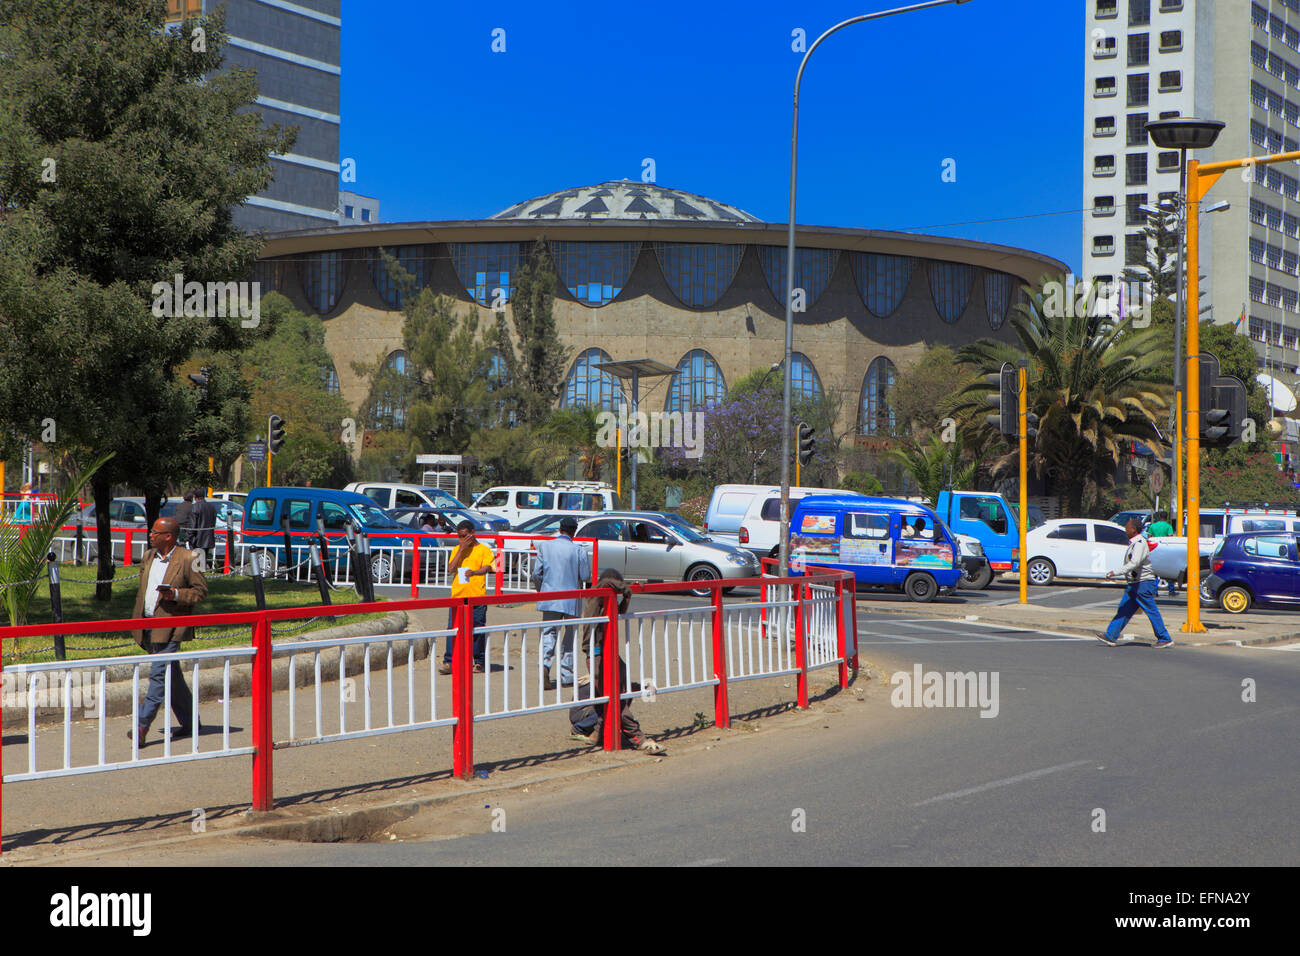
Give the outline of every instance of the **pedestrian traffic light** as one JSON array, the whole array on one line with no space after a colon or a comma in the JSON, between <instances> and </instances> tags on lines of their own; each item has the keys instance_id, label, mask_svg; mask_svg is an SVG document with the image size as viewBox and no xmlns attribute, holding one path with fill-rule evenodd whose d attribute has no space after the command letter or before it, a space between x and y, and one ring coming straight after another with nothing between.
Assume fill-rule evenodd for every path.
<instances>
[{"instance_id":1,"label":"pedestrian traffic light","mask_svg":"<svg viewBox=\"0 0 1300 956\"><path fill-rule=\"evenodd\" d=\"M798 456L800 464L808 464L813 455L815 447L814 430L810 425L800 422L799 427L799 445Z\"/></svg>"},{"instance_id":2,"label":"pedestrian traffic light","mask_svg":"<svg viewBox=\"0 0 1300 956\"><path fill-rule=\"evenodd\" d=\"M1198 427L1198 437L1205 447L1226 447L1241 441L1243 424L1247 417L1245 385L1237 377L1220 375L1218 358L1209 352L1201 352L1198 357L1199 365L1199 383L1198 396L1200 405Z\"/></svg>"},{"instance_id":3,"label":"pedestrian traffic light","mask_svg":"<svg viewBox=\"0 0 1300 956\"><path fill-rule=\"evenodd\" d=\"M279 453L285 440L285 420L281 417L272 413L268 421L268 449L271 454Z\"/></svg>"},{"instance_id":4,"label":"pedestrian traffic light","mask_svg":"<svg viewBox=\"0 0 1300 956\"><path fill-rule=\"evenodd\" d=\"M985 381L990 385L998 387L999 391L996 395L990 394L986 396L987 404L998 410L998 414L985 416L987 423L998 427L999 432L1004 435L1018 436L1017 417L1017 371L1012 368L1005 368L999 373L985 375Z\"/></svg>"}]
</instances>

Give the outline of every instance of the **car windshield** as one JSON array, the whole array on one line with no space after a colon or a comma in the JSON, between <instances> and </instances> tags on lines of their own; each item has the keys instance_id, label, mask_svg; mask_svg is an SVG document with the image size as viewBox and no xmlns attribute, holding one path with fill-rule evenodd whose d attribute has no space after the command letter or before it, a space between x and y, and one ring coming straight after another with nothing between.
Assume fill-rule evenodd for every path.
<instances>
[{"instance_id":1,"label":"car windshield","mask_svg":"<svg viewBox=\"0 0 1300 956\"><path fill-rule=\"evenodd\" d=\"M399 530L405 530L405 526L393 520L382 510L371 502L349 504L349 509L360 523L368 528L379 528Z\"/></svg>"},{"instance_id":2,"label":"car windshield","mask_svg":"<svg viewBox=\"0 0 1300 956\"><path fill-rule=\"evenodd\" d=\"M461 508L465 507L464 503L447 492L443 489L426 486L422 489L424 494L433 502L434 506L440 509Z\"/></svg>"},{"instance_id":3,"label":"car windshield","mask_svg":"<svg viewBox=\"0 0 1300 956\"><path fill-rule=\"evenodd\" d=\"M661 519L663 523L689 543L709 542L711 539L699 533L687 522L678 515L668 515Z\"/></svg>"}]
</instances>

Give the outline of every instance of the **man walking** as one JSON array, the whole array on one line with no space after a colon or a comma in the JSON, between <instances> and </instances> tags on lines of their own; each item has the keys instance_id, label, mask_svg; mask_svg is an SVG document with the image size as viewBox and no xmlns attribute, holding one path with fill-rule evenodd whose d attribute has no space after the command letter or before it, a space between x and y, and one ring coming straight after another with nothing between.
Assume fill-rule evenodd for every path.
<instances>
[{"instance_id":1,"label":"man walking","mask_svg":"<svg viewBox=\"0 0 1300 956\"><path fill-rule=\"evenodd\" d=\"M1112 646L1116 645L1124 628L1139 609L1146 614L1157 637L1156 648L1171 647L1174 643L1166 628L1155 601L1157 590L1156 579L1150 565L1148 543L1141 533L1140 523L1131 518L1124 526L1130 541L1120 573L1126 574L1127 583L1115 616L1104 633L1098 635L1099 639ZM1110 571L1105 575L1108 579L1114 577L1117 572Z\"/></svg>"},{"instance_id":2,"label":"man walking","mask_svg":"<svg viewBox=\"0 0 1300 956\"><path fill-rule=\"evenodd\" d=\"M205 561L204 568L212 566L215 543L216 510L214 505L205 499L203 488L196 488L193 493L194 502L191 518L192 533L190 540L190 548L203 552Z\"/></svg>"},{"instance_id":3,"label":"man walking","mask_svg":"<svg viewBox=\"0 0 1300 956\"><path fill-rule=\"evenodd\" d=\"M184 547L189 547L190 526L194 507L194 496L192 491L186 490L183 495L182 503L178 505L172 516L176 520L179 530L179 544Z\"/></svg>"},{"instance_id":4,"label":"man walking","mask_svg":"<svg viewBox=\"0 0 1300 956\"><path fill-rule=\"evenodd\" d=\"M531 583L540 591L556 591L579 590L591 581L587 553L572 540L577 531L577 520L566 516L560 523L558 537L539 543ZM578 598L540 601L537 606L545 622L576 618L582 612L582 600ZM542 685L545 690L556 689L549 672L554 658L558 627L554 624L541 628L541 651ZM574 679L573 652L575 625L565 625L561 644L560 683L564 686L572 686Z\"/></svg>"},{"instance_id":5,"label":"man walking","mask_svg":"<svg viewBox=\"0 0 1300 956\"><path fill-rule=\"evenodd\" d=\"M140 569L140 582L133 614L135 618L165 618L192 614L194 606L208 596L207 582L198 567L196 553L176 545L178 526L174 518L157 518L149 535L151 547L143 557ZM179 661L171 661L171 708L180 725L170 736L174 738L190 737L196 715L192 696ZM139 746L143 746L148 729L165 699L167 663L158 663L151 667L148 689L135 734ZM134 632L135 640L150 654L179 652L181 643L193 639L193 627L171 628L163 626Z\"/></svg>"},{"instance_id":6,"label":"man walking","mask_svg":"<svg viewBox=\"0 0 1300 956\"><path fill-rule=\"evenodd\" d=\"M1167 512L1155 513L1153 522L1148 526L1147 535L1154 538L1169 537L1174 535L1174 530L1168 519ZM1168 592L1169 596L1176 596L1178 587L1177 581L1172 579L1167 581Z\"/></svg>"},{"instance_id":7,"label":"man walking","mask_svg":"<svg viewBox=\"0 0 1300 956\"><path fill-rule=\"evenodd\" d=\"M456 527L459 543L449 562L448 573L451 578L451 598L486 596L486 575L493 569L494 555L490 548L478 542L474 534L474 524L468 520L462 520ZM474 634L473 643L474 673L485 672L485 657L486 635L481 629L486 627L486 605L479 604L472 607ZM443 662L439 668L439 674L451 675L455 637L451 635L447 641ZM456 628L456 607L448 607L448 629Z\"/></svg>"}]
</instances>

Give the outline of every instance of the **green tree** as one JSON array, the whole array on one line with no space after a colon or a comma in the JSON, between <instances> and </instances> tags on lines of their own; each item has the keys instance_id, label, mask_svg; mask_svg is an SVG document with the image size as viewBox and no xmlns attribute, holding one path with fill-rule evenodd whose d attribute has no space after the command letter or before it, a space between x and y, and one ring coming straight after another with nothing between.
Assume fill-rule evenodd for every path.
<instances>
[{"instance_id":1,"label":"green tree","mask_svg":"<svg viewBox=\"0 0 1300 956\"><path fill-rule=\"evenodd\" d=\"M933 435L923 447L906 446L888 451L889 456L909 471L916 483L921 495L925 496L932 504L937 503L940 492L947 489L965 489L970 487L976 471L976 462L962 463L961 441L944 442L940 435Z\"/></svg>"},{"instance_id":2,"label":"green tree","mask_svg":"<svg viewBox=\"0 0 1300 956\"><path fill-rule=\"evenodd\" d=\"M42 420L54 419L60 446L88 459L113 450L117 453L91 480L99 515L99 600L111 598L108 508L114 484L130 484L144 491L150 521L169 481L200 469L204 452L193 444L198 395L177 371L198 348L228 349L244 341L239 316L154 314L154 283L240 281L249 274L261 241L234 228L231 210L271 182L270 154L288 152L295 136L277 127L265 128L255 107L257 85L251 71L217 72L225 39L221 12L200 20L206 43L197 45L189 32L163 29L163 4L113 0L84 4L50 4L35 0L6 0L0 9L0 209L5 213L0 246L0 417L22 434L35 435Z\"/></svg>"},{"instance_id":3,"label":"green tree","mask_svg":"<svg viewBox=\"0 0 1300 956\"><path fill-rule=\"evenodd\" d=\"M553 312L555 287L558 280L545 238L540 238L531 257L518 274L509 301L514 334L513 340L503 312L498 313L496 326L489 331L485 342L500 353L506 368L505 398L518 423L533 425L541 423L549 416L563 389L570 350L560 342Z\"/></svg>"},{"instance_id":4,"label":"green tree","mask_svg":"<svg viewBox=\"0 0 1300 956\"><path fill-rule=\"evenodd\" d=\"M973 376L969 369L959 364L956 353L946 345L936 344L927 348L919 360L900 370L889 400L899 430L906 437L906 441L915 451L926 447L928 437L933 433L941 430L954 396L971 383Z\"/></svg>"},{"instance_id":5,"label":"green tree","mask_svg":"<svg viewBox=\"0 0 1300 956\"><path fill-rule=\"evenodd\" d=\"M600 481L606 469L613 467L616 447L601 444L599 417L602 410L595 406L581 405L556 411L536 430L541 440L531 456L536 471L544 476L552 477L565 471L570 462L576 461L579 479Z\"/></svg>"},{"instance_id":6,"label":"green tree","mask_svg":"<svg viewBox=\"0 0 1300 956\"><path fill-rule=\"evenodd\" d=\"M1171 400L1171 389L1160 380L1172 359L1168 341L1159 329L1132 330L1128 319L1116 322L1102 315L1064 316L1058 306L1061 277L1045 277L1037 289L1026 289L1029 301L1018 305L1010 321L1020 347L986 338L959 348L958 360L982 378L963 389L954 410L979 442L993 444L997 427L984 421L989 409L985 399L998 390L981 376L997 373L1007 362L1014 366L1024 357L1029 359L1028 408L1040 417L1039 434L1031 446L1031 465L1039 475L1045 475L1065 498L1068 514L1081 514L1084 490L1089 480L1104 488L1111 483L1126 441L1142 441L1159 452L1164 446L1156 426ZM1019 449L1014 448L994 464L994 474L1008 473L1015 465Z\"/></svg>"}]
</instances>

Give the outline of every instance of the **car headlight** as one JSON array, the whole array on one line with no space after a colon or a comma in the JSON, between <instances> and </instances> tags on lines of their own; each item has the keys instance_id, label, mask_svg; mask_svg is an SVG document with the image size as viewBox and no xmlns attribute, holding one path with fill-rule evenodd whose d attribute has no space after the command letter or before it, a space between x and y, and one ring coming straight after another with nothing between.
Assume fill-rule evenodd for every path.
<instances>
[{"instance_id":1,"label":"car headlight","mask_svg":"<svg viewBox=\"0 0 1300 956\"><path fill-rule=\"evenodd\" d=\"M747 566L753 563L754 559L750 556L735 554L728 554L727 559L732 563L741 566Z\"/></svg>"},{"instance_id":2,"label":"car headlight","mask_svg":"<svg viewBox=\"0 0 1300 956\"><path fill-rule=\"evenodd\" d=\"M971 553L977 556L983 556L985 552L980 542L976 541L969 545Z\"/></svg>"}]
</instances>

